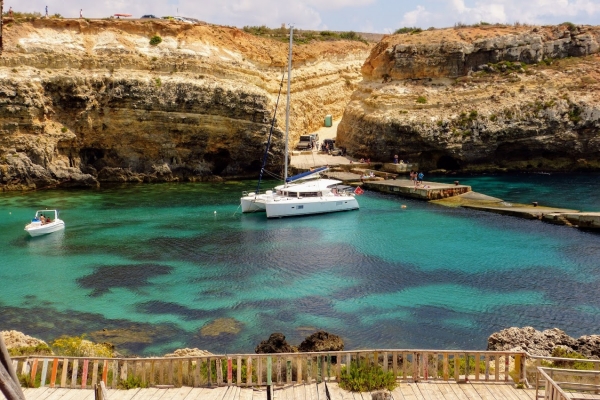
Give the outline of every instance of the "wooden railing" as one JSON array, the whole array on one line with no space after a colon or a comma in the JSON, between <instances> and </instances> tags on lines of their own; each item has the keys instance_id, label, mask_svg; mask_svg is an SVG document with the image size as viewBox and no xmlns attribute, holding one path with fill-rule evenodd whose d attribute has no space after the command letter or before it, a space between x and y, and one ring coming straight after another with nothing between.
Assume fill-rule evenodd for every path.
<instances>
[{"instance_id":1,"label":"wooden railing","mask_svg":"<svg viewBox=\"0 0 600 400\"><path fill-rule=\"evenodd\" d=\"M600 398L600 371L537 367L536 392L536 397L543 397L539 394L544 388L544 398L551 400L564 400Z\"/></svg>"},{"instance_id":2,"label":"wooden railing","mask_svg":"<svg viewBox=\"0 0 600 400\"><path fill-rule=\"evenodd\" d=\"M397 380L414 382L434 380L462 382L468 381L525 382L525 352L464 351L400 350L362 350L349 351L302 353L214 355L201 357L119 358L72 357L43 356L14 357L12 362L24 385L72 388L94 388L101 380L110 388L168 385L176 387L187 386L199 387L228 386L256 387L271 385L281 385L333 381L339 381L342 374L351 372L343 367L362 361L381 366L384 371L393 373Z\"/></svg>"}]
</instances>

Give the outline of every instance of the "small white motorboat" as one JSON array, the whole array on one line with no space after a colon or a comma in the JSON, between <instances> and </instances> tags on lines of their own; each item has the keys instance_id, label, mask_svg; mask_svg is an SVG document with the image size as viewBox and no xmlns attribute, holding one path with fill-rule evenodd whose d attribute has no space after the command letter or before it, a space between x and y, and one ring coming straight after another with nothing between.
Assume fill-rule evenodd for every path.
<instances>
[{"instance_id":1,"label":"small white motorboat","mask_svg":"<svg viewBox=\"0 0 600 400\"><path fill-rule=\"evenodd\" d=\"M38 210L35 215L31 222L25 226L24 230L28 232L30 236L35 237L54 232L59 231L64 229L65 225L63 221L58 218L58 210Z\"/></svg>"}]
</instances>

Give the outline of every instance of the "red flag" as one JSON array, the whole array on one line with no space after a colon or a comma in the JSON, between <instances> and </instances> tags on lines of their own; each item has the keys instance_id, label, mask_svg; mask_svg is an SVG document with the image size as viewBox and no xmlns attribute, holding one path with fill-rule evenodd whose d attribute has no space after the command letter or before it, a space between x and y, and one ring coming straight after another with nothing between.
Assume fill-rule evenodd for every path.
<instances>
[{"instance_id":1,"label":"red flag","mask_svg":"<svg viewBox=\"0 0 600 400\"><path fill-rule=\"evenodd\" d=\"M364 193L364 191L359 185L354 191L354 192L356 195L360 195Z\"/></svg>"}]
</instances>

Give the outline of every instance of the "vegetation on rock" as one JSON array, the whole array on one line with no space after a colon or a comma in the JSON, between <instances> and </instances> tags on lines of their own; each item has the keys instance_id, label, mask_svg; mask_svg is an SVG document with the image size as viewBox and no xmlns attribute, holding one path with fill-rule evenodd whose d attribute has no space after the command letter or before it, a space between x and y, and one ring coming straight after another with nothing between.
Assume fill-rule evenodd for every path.
<instances>
[{"instance_id":1,"label":"vegetation on rock","mask_svg":"<svg viewBox=\"0 0 600 400\"><path fill-rule=\"evenodd\" d=\"M367 43L367 41L359 34L353 31L346 32L322 31L295 30L293 39L295 44L305 44L314 41L352 40ZM255 36L266 37L285 42L289 42L289 29L285 27L272 29L264 25L260 26L244 26L242 30Z\"/></svg>"},{"instance_id":2,"label":"vegetation on rock","mask_svg":"<svg viewBox=\"0 0 600 400\"><path fill-rule=\"evenodd\" d=\"M155 46L156 46L162 42L162 38L160 36L156 35L154 35L150 40L150 45Z\"/></svg>"},{"instance_id":3,"label":"vegetation on rock","mask_svg":"<svg viewBox=\"0 0 600 400\"><path fill-rule=\"evenodd\" d=\"M52 342L51 346L56 355L79 357L113 357L113 349L111 345L106 343L98 344L85 339L86 335L85 334L80 336L62 336Z\"/></svg>"}]
</instances>

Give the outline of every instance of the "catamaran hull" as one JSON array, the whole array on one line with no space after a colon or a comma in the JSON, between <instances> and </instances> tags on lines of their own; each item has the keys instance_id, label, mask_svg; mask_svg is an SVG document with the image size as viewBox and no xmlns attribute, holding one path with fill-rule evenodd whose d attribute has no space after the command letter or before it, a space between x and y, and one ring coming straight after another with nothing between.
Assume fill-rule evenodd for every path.
<instances>
[{"instance_id":1,"label":"catamaran hull","mask_svg":"<svg viewBox=\"0 0 600 400\"><path fill-rule=\"evenodd\" d=\"M242 213L246 213L265 212L265 199L263 199L259 196L247 196L241 198L241 203Z\"/></svg>"},{"instance_id":2,"label":"catamaran hull","mask_svg":"<svg viewBox=\"0 0 600 400\"><path fill-rule=\"evenodd\" d=\"M52 222L48 224L42 225L33 223L26 226L25 229L29 234L30 236L35 237L51 233L65 229L65 223L61 220L59 221Z\"/></svg>"},{"instance_id":3,"label":"catamaran hull","mask_svg":"<svg viewBox=\"0 0 600 400\"><path fill-rule=\"evenodd\" d=\"M322 198L308 198L300 199L284 198L265 203L265 210L268 218L277 218L298 216L329 213L344 211L358 210L359 206L357 200L352 196L345 196L328 199Z\"/></svg>"}]
</instances>

